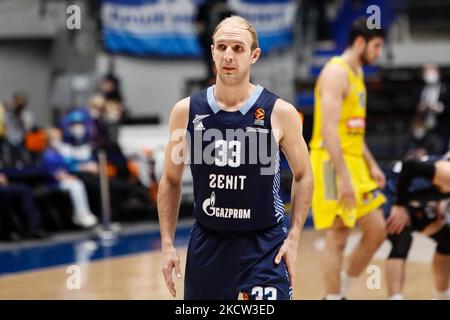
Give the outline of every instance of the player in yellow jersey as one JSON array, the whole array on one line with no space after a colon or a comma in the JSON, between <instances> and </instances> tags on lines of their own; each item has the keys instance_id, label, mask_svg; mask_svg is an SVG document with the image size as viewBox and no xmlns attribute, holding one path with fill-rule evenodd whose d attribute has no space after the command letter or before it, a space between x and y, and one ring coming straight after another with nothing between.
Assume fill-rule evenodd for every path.
<instances>
[{"instance_id":1,"label":"player in yellow jersey","mask_svg":"<svg viewBox=\"0 0 450 320\"><path fill-rule=\"evenodd\" d=\"M349 45L341 56L334 57L325 65L317 80L315 90L315 107L313 135L310 143L311 159L316 187L313 198L313 214L315 229L325 231L325 246L322 261L326 292L325 299L344 299L351 282L363 272L373 255L385 238L385 223L380 207L386 200L379 190L385 186L385 177L364 141L366 114L366 92L362 69L363 64L373 64L381 54L385 33L380 29L368 29L365 19L357 19L352 25L349 37ZM362 237L352 253L346 270L342 272L343 253L350 231L357 223L362 231Z\"/></svg>"}]
</instances>

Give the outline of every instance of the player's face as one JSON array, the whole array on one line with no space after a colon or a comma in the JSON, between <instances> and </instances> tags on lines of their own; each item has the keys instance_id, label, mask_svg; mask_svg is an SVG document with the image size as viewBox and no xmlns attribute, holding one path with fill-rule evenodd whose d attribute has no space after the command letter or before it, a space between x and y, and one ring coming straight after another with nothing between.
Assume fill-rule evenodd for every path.
<instances>
[{"instance_id":1,"label":"player's face","mask_svg":"<svg viewBox=\"0 0 450 320\"><path fill-rule=\"evenodd\" d=\"M251 47L253 40L250 32L237 25L226 24L217 31L214 37L214 43L211 47L213 57L219 78L224 83L230 85L235 85L249 80L250 66L257 61L260 54L260 49L258 48L252 51Z\"/></svg>"},{"instance_id":2,"label":"player's face","mask_svg":"<svg viewBox=\"0 0 450 320\"><path fill-rule=\"evenodd\" d=\"M361 61L365 64L374 64L379 57L381 56L383 47L384 41L382 37L375 37L367 42L363 52L361 56Z\"/></svg>"}]
</instances>

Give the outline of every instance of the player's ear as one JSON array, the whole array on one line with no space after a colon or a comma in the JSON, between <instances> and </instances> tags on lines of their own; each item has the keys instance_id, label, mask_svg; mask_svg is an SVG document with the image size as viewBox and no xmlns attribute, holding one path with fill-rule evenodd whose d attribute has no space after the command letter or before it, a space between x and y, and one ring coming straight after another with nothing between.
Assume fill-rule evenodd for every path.
<instances>
[{"instance_id":1,"label":"player's ear","mask_svg":"<svg viewBox=\"0 0 450 320\"><path fill-rule=\"evenodd\" d=\"M355 40L355 41L358 46L359 47L360 47L364 48L366 45L366 41L363 36L358 36Z\"/></svg>"},{"instance_id":2,"label":"player's ear","mask_svg":"<svg viewBox=\"0 0 450 320\"><path fill-rule=\"evenodd\" d=\"M214 61L214 44L211 44L211 48L210 46L211 50L211 54L213 58Z\"/></svg>"},{"instance_id":3,"label":"player's ear","mask_svg":"<svg viewBox=\"0 0 450 320\"><path fill-rule=\"evenodd\" d=\"M261 49L259 48L257 48L253 50L251 60L252 58L252 64L256 63L259 58L261 54Z\"/></svg>"}]
</instances>

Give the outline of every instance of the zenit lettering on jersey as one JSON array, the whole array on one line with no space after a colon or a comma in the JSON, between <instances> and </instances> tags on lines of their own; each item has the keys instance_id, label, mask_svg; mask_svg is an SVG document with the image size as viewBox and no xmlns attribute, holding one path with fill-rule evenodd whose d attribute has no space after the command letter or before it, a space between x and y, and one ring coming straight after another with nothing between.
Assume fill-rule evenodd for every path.
<instances>
[{"instance_id":1,"label":"zenit lettering on jersey","mask_svg":"<svg viewBox=\"0 0 450 320\"><path fill-rule=\"evenodd\" d=\"M246 103L237 111L228 112L221 109L214 97L214 85L191 96L190 103L188 130L190 154L190 166L194 184L194 207L193 214L196 219L207 227L220 230L254 230L274 226L284 219L284 207L279 194L280 186L279 149L274 137L270 122L270 118L277 96L258 85Z\"/></svg>"},{"instance_id":2,"label":"zenit lettering on jersey","mask_svg":"<svg viewBox=\"0 0 450 320\"><path fill-rule=\"evenodd\" d=\"M244 175L240 175L236 176L232 175L226 175L220 174L218 175L214 174L210 174L209 177L209 184L210 188L215 189L215 188L219 189L238 190L244 190L246 176Z\"/></svg>"}]
</instances>

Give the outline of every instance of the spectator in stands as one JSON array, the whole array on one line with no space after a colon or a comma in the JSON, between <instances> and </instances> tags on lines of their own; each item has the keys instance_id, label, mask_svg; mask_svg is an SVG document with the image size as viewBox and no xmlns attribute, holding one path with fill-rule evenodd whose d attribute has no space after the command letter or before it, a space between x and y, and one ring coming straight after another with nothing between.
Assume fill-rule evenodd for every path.
<instances>
[{"instance_id":1,"label":"spectator in stands","mask_svg":"<svg viewBox=\"0 0 450 320\"><path fill-rule=\"evenodd\" d=\"M405 153L405 158L416 158L416 159L428 154L438 154L442 147L442 143L438 135L433 132L426 127L424 115L418 114L413 116L410 125L410 134L406 142L405 147L406 152Z\"/></svg>"},{"instance_id":2,"label":"spectator in stands","mask_svg":"<svg viewBox=\"0 0 450 320\"><path fill-rule=\"evenodd\" d=\"M117 143L120 124L122 116L122 110L119 104L118 104L113 100L107 100L101 95L94 95L89 101L89 112L96 126L97 135L96 136L96 145L99 147L104 147L110 144Z\"/></svg>"},{"instance_id":3,"label":"spectator in stands","mask_svg":"<svg viewBox=\"0 0 450 320\"><path fill-rule=\"evenodd\" d=\"M30 131L34 126L34 118L32 113L27 108L29 99L27 93L23 91L19 91L14 94L12 98L12 101L7 111L5 119L6 127L6 136L9 142L13 145L23 145L26 133Z\"/></svg>"},{"instance_id":4,"label":"spectator in stands","mask_svg":"<svg viewBox=\"0 0 450 320\"><path fill-rule=\"evenodd\" d=\"M32 188L24 182L29 179L33 175L33 171L25 168L21 168L24 164L22 160L18 158L13 146L6 140L0 138L0 202L2 202L2 206L9 216L16 217L15 222L21 224L19 227L26 237L43 238L47 236L42 226L41 212L37 208L34 201ZM26 221L26 227L19 222L23 216Z\"/></svg>"},{"instance_id":5,"label":"spectator in stands","mask_svg":"<svg viewBox=\"0 0 450 320\"><path fill-rule=\"evenodd\" d=\"M8 200L5 196L7 193L3 191L8 182L7 178L4 174L0 174L0 239L5 240L10 240L14 241L22 239L18 233L15 226L17 223L18 218L13 216L13 212L7 209L8 204ZM16 220L16 223L13 221Z\"/></svg>"},{"instance_id":6,"label":"spectator in stands","mask_svg":"<svg viewBox=\"0 0 450 320\"><path fill-rule=\"evenodd\" d=\"M109 101L100 95L94 95L89 102L89 112L95 126L95 150L101 149L106 150L109 161L114 164L118 171L118 176L125 178L129 177L130 173L127 167L127 161L118 142L119 128L120 126L121 112L114 101Z\"/></svg>"},{"instance_id":7,"label":"spectator in stands","mask_svg":"<svg viewBox=\"0 0 450 320\"><path fill-rule=\"evenodd\" d=\"M122 106L123 102L123 98L121 93L120 82L119 78L112 73L108 73L101 79L100 84L100 94L106 99L104 100L115 102L121 106Z\"/></svg>"},{"instance_id":8,"label":"spectator in stands","mask_svg":"<svg viewBox=\"0 0 450 320\"><path fill-rule=\"evenodd\" d=\"M103 77L102 78L99 83L99 89L96 94L91 97L89 101L89 112L94 121L98 131L96 137L95 136L97 146L103 147L108 144L117 142L120 123L127 116L122 94L121 95L120 81L117 76L110 72Z\"/></svg>"},{"instance_id":9,"label":"spectator in stands","mask_svg":"<svg viewBox=\"0 0 450 320\"><path fill-rule=\"evenodd\" d=\"M421 90L418 104L417 105L417 112L425 116L425 125L427 129L436 131L439 134L443 144L438 154L445 152L448 148L450 133L450 108L449 104L450 96L450 88L440 80L440 71L437 65L431 64L424 66L422 74L424 84Z\"/></svg>"},{"instance_id":10,"label":"spectator in stands","mask_svg":"<svg viewBox=\"0 0 450 320\"><path fill-rule=\"evenodd\" d=\"M64 157L61 155L69 148L63 145L61 131L57 129L48 129L49 146L45 151L42 158L42 163L43 167L50 171L53 175L59 188L68 192L72 201L72 205L74 210L74 214L72 218L73 223L84 228L89 228L95 226L97 223L97 217L91 212L85 187L81 180L67 171L68 167Z\"/></svg>"},{"instance_id":11,"label":"spectator in stands","mask_svg":"<svg viewBox=\"0 0 450 320\"><path fill-rule=\"evenodd\" d=\"M101 212L100 203L99 167L92 141L92 131L89 129L91 120L88 113L81 110L76 110L69 113L63 120L63 137L64 147L60 149L60 153L63 158L69 172L79 177L85 184L88 194L90 204L93 211L98 214ZM113 218L118 217L124 204L130 199L135 190L134 185L126 179L117 176L117 167L109 166L109 188L111 202L111 206ZM111 164L108 157L108 165Z\"/></svg>"}]
</instances>

